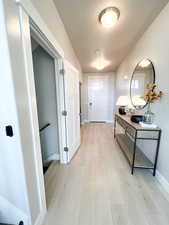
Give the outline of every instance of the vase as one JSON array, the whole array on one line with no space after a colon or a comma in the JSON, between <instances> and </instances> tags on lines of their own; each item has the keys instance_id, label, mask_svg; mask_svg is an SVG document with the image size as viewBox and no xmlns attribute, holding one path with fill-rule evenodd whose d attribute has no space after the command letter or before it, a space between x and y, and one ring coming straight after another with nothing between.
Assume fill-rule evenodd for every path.
<instances>
[{"instance_id":1,"label":"vase","mask_svg":"<svg viewBox=\"0 0 169 225\"><path fill-rule=\"evenodd\" d=\"M147 109L147 110L144 114L144 123L148 124L152 124L154 121L155 114L151 111L150 103L149 102Z\"/></svg>"}]
</instances>

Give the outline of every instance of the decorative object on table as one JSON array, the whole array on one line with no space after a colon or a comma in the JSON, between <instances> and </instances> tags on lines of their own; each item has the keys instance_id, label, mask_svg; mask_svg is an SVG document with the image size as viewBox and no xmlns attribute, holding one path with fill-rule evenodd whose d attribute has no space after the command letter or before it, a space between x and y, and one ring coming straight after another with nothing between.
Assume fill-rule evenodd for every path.
<instances>
[{"instance_id":1,"label":"decorative object on table","mask_svg":"<svg viewBox=\"0 0 169 225\"><path fill-rule=\"evenodd\" d=\"M136 110L132 104L131 105L131 100L130 102L126 108L126 112L128 116L130 116L134 115Z\"/></svg>"},{"instance_id":2,"label":"decorative object on table","mask_svg":"<svg viewBox=\"0 0 169 225\"><path fill-rule=\"evenodd\" d=\"M145 100L142 97L144 94L147 87L147 84L154 83L155 83L155 72L153 64L149 59L143 59L142 61L137 64L132 75L131 81L130 84L130 96L131 102L134 108L138 110L139 110L143 109L146 105L147 104Z\"/></svg>"},{"instance_id":3,"label":"decorative object on table","mask_svg":"<svg viewBox=\"0 0 169 225\"><path fill-rule=\"evenodd\" d=\"M116 105L119 106L119 114L124 115L126 115L126 105L127 107L130 103L130 100L128 96L119 96L118 100L117 101Z\"/></svg>"},{"instance_id":4,"label":"decorative object on table","mask_svg":"<svg viewBox=\"0 0 169 225\"><path fill-rule=\"evenodd\" d=\"M158 126L155 124L148 124L143 122L139 122L139 124L140 124L142 128L153 129L157 128Z\"/></svg>"},{"instance_id":5,"label":"decorative object on table","mask_svg":"<svg viewBox=\"0 0 169 225\"><path fill-rule=\"evenodd\" d=\"M143 115L132 115L131 117L131 121L135 123L139 123L143 121L144 117Z\"/></svg>"},{"instance_id":6,"label":"decorative object on table","mask_svg":"<svg viewBox=\"0 0 169 225\"><path fill-rule=\"evenodd\" d=\"M147 90L144 97L143 98L147 104L147 110L144 115L144 123L148 124L152 124L154 120L154 116L155 116L153 112L151 110L151 104L158 100L160 100L163 95L163 92L161 91L156 92L158 91L156 91L157 87L155 84L148 84L147 86Z\"/></svg>"}]
</instances>

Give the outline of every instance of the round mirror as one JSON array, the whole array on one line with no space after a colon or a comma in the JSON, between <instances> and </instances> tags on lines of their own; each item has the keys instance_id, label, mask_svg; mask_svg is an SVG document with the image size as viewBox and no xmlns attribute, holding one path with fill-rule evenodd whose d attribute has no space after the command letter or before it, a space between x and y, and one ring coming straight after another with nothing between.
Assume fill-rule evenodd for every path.
<instances>
[{"instance_id":1,"label":"round mirror","mask_svg":"<svg viewBox=\"0 0 169 225\"><path fill-rule=\"evenodd\" d=\"M130 96L132 104L136 109L143 109L146 105L147 104L144 100L143 97L147 88L147 85L155 83L155 72L153 64L150 60L146 59L145 59L138 63L134 71L131 79L130 88Z\"/></svg>"}]
</instances>

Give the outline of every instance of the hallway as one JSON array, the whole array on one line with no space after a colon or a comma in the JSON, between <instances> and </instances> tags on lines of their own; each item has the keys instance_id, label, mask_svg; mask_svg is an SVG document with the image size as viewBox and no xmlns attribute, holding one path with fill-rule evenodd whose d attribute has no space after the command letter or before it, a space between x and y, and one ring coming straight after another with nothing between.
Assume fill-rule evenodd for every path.
<instances>
[{"instance_id":1,"label":"hallway","mask_svg":"<svg viewBox=\"0 0 169 225\"><path fill-rule=\"evenodd\" d=\"M111 124L96 124L87 124L82 127L82 144L77 154L69 165L52 164L46 174L45 180L47 193L47 199L48 211L43 225L160 225L168 225L169 217L169 196L152 175L150 171L136 170L134 176L131 175L129 167L113 137L113 129Z\"/></svg>"}]
</instances>

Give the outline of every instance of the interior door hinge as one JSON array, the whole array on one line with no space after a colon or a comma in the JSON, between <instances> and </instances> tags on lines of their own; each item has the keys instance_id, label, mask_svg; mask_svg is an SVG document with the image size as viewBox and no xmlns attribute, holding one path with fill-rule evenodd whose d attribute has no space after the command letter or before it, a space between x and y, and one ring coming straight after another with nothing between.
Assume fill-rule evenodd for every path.
<instances>
[{"instance_id":1,"label":"interior door hinge","mask_svg":"<svg viewBox=\"0 0 169 225\"><path fill-rule=\"evenodd\" d=\"M61 69L60 72L61 75L64 75L65 74L65 70L63 69Z\"/></svg>"},{"instance_id":2,"label":"interior door hinge","mask_svg":"<svg viewBox=\"0 0 169 225\"><path fill-rule=\"evenodd\" d=\"M67 111L65 109L63 112L62 110L62 115L65 116L67 116Z\"/></svg>"},{"instance_id":3,"label":"interior door hinge","mask_svg":"<svg viewBox=\"0 0 169 225\"><path fill-rule=\"evenodd\" d=\"M64 151L67 152L69 151L69 148L68 147L64 147Z\"/></svg>"}]
</instances>

